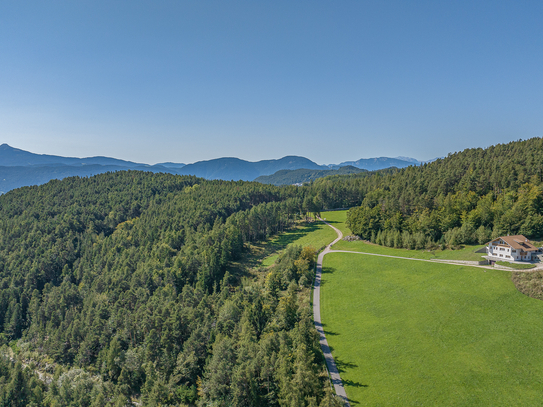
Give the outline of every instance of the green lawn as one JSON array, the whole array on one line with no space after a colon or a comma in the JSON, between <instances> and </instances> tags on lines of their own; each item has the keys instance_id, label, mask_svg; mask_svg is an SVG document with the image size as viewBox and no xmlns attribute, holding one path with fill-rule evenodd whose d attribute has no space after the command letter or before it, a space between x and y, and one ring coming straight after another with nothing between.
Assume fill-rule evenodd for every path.
<instances>
[{"instance_id":1,"label":"green lawn","mask_svg":"<svg viewBox=\"0 0 543 407\"><path fill-rule=\"evenodd\" d=\"M496 264L499 265L512 268L515 269L530 269L535 268L536 265L534 264L524 264L512 263L504 261L497 261Z\"/></svg>"},{"instance_id":2,"label":"green lawn","mask_svg":"<svg viewBox=\"0 0 543 407\"><path fill-rule=\"evenodd\" d=\"M337 243L332 247L336 250L343 250L359 252L380 254L404 257L426 259L468 260L476 261L483 260L482 256L486 253L475 253L475 251L485 246L483 245L466 245L457 250L419 250L397 249L381 246L360 241L347 242L342 240ZM326 218L328 222L332 224L343 232L344 236L352 234L345 224L347 211L332 211L330 212L323 212L321 218Z\"/></svg>"},{"instance_id":3,"label":"green lawn","mask_svg":"<svg viewBox=\"0 0 543 407\"><path fill-rule=\"evenodd\" d=\"M347 212L346 210L344 211L330 211L321 213L321 218L325 220L340 230L341 230L344 236L350 235L351 231L347 227L345 224L346 220Z\"/></svg>"},{"instance_id":4,"label":"green lawn","mask_svg":"<svg viewBox=\"0 0 543 407\"><path fill-rule=\"evenodd\" d=\"M264 244L272 254L263 259L261 265L266 267L272 265L278 257L280 251L292 244L303 246L312 246L318 251L334 240L337 236L336 232L331 228L320 221L308 223L303 222L296 228L278 235L274 237Z\"/></svg>"},{"instance_id":5,"label":"green lawn","mask_svg":"<svg viewBox=\"0 0 543 407\"><path fill-rule=\"evenodd\" d=\"M460 249L456 250L420 250L398 249L386 247L360 241L347 242L342 240L337 243L333 246L334 250L345 250L357 252L371 253L389 255L403 257L423 259L437 259L460 260L472 260L474 261L485 260L481 257L486 253L475 253L475 251L485 246L483 245L472 246L467 245Z\"/></svg>"},{"instance_id":6,"label":"green lawn","mask_svg":"<svg viewBox=\"0 0 543 407\"><path fill-rule=\"evenodd\" d=\"M330 253L325 258L321 297L322 317L328 340L340 369L349 398L356 404L374 406L541 406L543 389L543 323L543 302L525 296L517 291L511 280L511 272L344 253Z\"/></svg>"}]
</instances>

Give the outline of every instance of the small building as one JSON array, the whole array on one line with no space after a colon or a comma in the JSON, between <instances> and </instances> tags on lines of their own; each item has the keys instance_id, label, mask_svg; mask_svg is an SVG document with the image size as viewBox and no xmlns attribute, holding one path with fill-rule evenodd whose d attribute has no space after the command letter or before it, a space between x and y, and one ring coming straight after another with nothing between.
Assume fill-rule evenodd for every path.
<instances>
[{"instance_id":1,"label":"small building","mask_svg":"<svg viewBox=\"0 0 543 407\"><path fill-rule=\"evenodd\" d=\"M525 261L527 262L536 260L538 254L541 254L541 249L536 247L531 243L522 235L516 235L512 236L505 236L499 237L489 242L486 249L487 254L487 258L492 264L496 261Z\"/></svg>"}]
</instances>

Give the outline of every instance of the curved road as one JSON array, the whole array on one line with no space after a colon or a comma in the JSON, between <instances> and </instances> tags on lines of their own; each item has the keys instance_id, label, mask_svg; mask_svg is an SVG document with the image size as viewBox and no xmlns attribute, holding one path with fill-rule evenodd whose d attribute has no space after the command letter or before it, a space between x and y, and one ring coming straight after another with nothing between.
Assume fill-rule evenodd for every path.
<instances>
[{"instance_id":1,"label":"curved road","mask_svg":"<svg viewBox=\"0 0 543 407\"><path fill-rule=\"evenodd\" d=\"M322 264L324 256L331 251L331 246L342 239L343 235L341 231L330 224L320 219L325 223L336 231L338 237L323 250L319 255L317 260L316 273L313 294L313 302L314 320L315 326L319 334L320 338L319 342L324 355L329 373L337 395L343 398L346 405L350 407L350 405L336 364L332 355L326 339L321 320L320 311L320 291L322 268Z\"/></svg>"},{"instance_id":2,"label":"curved road","mask_svg":"<svg viewBox=\"0 0 543 407\"><path fill-rule=\"evenodd\" d=\"M345 405L350 406L337 366L333 357L326 339L321 320L320 311L320 292L322 268L323 259L325 255L332 252L358 254L402 259L409 260L431 262L436 262L455 265L463 265L471 267L475 267L489 269L504 269L509 270L506 268L493 266L478 265L458 264L461 262L456 262L444 259L419 259L388 255L340 250L332 250L331 246L341 240L343 236L341 231L319 217L319 219L336 231L338 237L323 250L318 256L316 268L316 275L313 293L313 300L314 322L320 337L320 345L324 355L329 373L337 395L343 398ZM536 268L525 271L534 271Z\"/></svg>"}]
</instances>

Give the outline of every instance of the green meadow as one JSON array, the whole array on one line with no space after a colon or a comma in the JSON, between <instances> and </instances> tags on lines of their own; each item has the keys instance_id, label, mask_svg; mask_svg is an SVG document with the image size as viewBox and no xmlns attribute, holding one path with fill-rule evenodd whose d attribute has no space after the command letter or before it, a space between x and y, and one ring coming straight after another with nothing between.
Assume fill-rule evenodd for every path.
<instances>
[{"instance_id":1,"label":"green meadow","mask_svg":"<svg viewBox=\"0 0 543 407\"><path fill-rule=\"evenodd\" d=\"M352 405L389 406L541 406L543 390L543 302L527 297L517 291L511 280L511 272L347 253L332 253L325 256L321 295L321 312L328 341L331 347Z\"/></svg>"},{"instance_id":2,"label":"green meadow","mask_svg":"<svg viewBox=\"0 0 543 407\"><path fill-rule=\"evenodd\" d=\"M342 232L344 236L350 235L351 231L349 230L345 224L347 215L347 211L345 210L343 211L329 211L321 213L321 218L331 224Z\"/></svg>"},{"instance_id":3,"label":"green meadow","mask_svg":"<svg viewBox=\"0 0 543 407\"><path fill-rule=\"evenodd\" d=\"M333 249L378 254L421 259L465 260L477 261L484 260L481 256L485 253L475 253L480 249L485 245L465 245L461 248L456 250L412 250L400 248L397 249L373 244L362 241L356 241L350 242L341 240L334 245ZM330 211L322 213L322 218L337 228L341 230L344 236L352 234L345 224L346 221L347 211Z\"/></svg>"},{"instance_id":4,"label":"green meadow","mask_svg":"<svg viewBox=\"0 0 543 407\"><path fill-rule=\"evenodd\" d=\"M272 265L280 254L278 253L289 245L312 246L318 251L334 240L337 236L336 232L331 228L320 221L314 222L302 222L296 227L272 238L266 242L263 246L269 255L262 260L261 265L266 267Z\"/></svg>"}]
</instances>

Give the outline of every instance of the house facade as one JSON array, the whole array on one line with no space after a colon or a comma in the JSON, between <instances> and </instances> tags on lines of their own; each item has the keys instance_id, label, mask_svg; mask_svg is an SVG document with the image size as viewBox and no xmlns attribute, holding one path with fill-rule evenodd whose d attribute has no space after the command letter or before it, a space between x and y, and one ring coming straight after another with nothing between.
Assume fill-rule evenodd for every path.
<instances>
[{"instance_id":1,"label":"house facade","mask_svg":"<svg viewBox=\"0 0 543 407\"><path fill-rule=\"evenodd\" d=\"M542 253L541 249L536 247L531 243L522 235L516 235L512 236L505 236L499 237L489 242L486 249L487 253L487 257L489 261L531 261L535 260L537 255Z\"/></svg>"}]
</instances>

